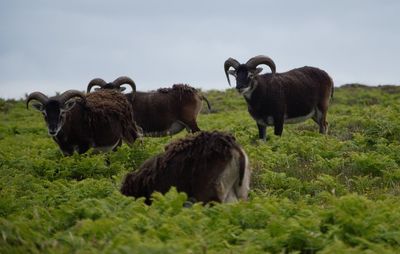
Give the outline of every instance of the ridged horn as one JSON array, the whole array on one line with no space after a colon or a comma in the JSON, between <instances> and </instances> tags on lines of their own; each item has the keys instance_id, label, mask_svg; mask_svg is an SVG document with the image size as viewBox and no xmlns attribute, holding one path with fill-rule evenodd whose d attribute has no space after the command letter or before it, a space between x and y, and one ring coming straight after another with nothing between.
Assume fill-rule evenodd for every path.
<instances>
[{"instance_id":1,"label":"ridged horn","mask_svg":"<svg viewBox=\"0 0 400 254\"><path fill-rule=\"evenodd\" d=\"M85 100L85 95L81 91L75 90L68 90L58 96L58 101L59 101L61 105L63 105L70 99L75 97L79 97Z\"/></svg>"},{"instance_id":2,"label":"ridged horn","mask_svg":"<svg viewBox=\"0 0 400 254\"><path fill-rule=\"evenodd\" d=\"M48 97L42 93L40 92L34 92L30 94L29 95L27 98L26 102L26 106L28 109L29 102L32 100L36 100L40 102L42 104L46 104L48 100Z\"/></svg>"},{"instance_id":3,"label":"ridged horn","mask_svg":"<svg viewBox=\"0 0 400 254\"><path fill-rule=\"evenodd\" d=\"M126 84L130 85L132 89L132 93L135 93L136 91L136 85L134 81L130 78L126 76L123 76L119 77L112 82L115 86L119 88L121 85Z\"/></svg>"},{"instance_id":4,"label":"ridged horn","mask_svg":"<svg viewBox=\"0 0 400 254\"><path fill-rule=\"evenodd\" d=\"M231 85L228 72L229 68L232 67L235 69L241 64L235 59L231 58L230 58L226 60L224 64L224 69L229 86L231 86Z\"/></svg>"},{"instance_id":5,"label":"ridged horn","mask_svg":"<svg viewBox=\"0 0 400 254\"><path fill-rule=\"evenodd\" d=\"M87 93L89 93L92 87L96 86L100 86L102 88L105 84L106 86L106 82L103 79L99 78L94 78L96 79L92 79L89 83L87 87Z\"/></svg>"},{"instance_id":6,"label":"ridged horn","mask_svg":"<svg viewBox=\"0 0 400 254\"><path fill-rule=\"evenodd\" d=\"M266 56L260 55L254 57L249 59L246 64L246 66L250 69L256 69L257 66L261 64L265 64L265 65L269 66L273 74L276 73L276 68L275 64L272 59Z\"/></svg>"}]
</instances>

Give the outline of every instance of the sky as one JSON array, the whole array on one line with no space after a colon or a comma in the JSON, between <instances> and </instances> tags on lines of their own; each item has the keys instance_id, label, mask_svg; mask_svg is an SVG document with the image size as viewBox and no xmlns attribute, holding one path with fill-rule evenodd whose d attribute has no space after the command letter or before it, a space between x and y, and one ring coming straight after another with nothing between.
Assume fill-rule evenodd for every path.
<instances>
[{"instance_id":1,"label":"sky","mask_svg":"<svg viewBox=\"0 0 400 254\"><path fill-rule=\"evenodd\" d=\"M262 54L271 57L277 66L277 73L306 65L321 68L328 72L337 86L355 82L371 85L400 84L400 1L345 0L331 1L306 0L302 1L266 1L250 0L246 1L204 0L200 1L180 0L157 1L87 0L23 0L0 0L0 98L21 98L27 93L40 91L50 96L69 89L84 90L91 79L99 77L111 81L120 76L129 76L134 80L139 91L146 91L181 83L185 83L204 90L216 89L223 90L229 88L223 69L223 63L230 56L244 63L251 57Z\"/></svg>"}]
</instances>

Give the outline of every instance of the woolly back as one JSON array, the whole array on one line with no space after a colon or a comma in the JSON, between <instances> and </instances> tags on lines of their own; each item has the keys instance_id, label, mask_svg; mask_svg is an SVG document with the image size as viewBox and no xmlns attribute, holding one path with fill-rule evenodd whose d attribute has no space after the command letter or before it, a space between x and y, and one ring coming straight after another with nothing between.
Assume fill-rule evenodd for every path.
<instances>
[{"instance_id":1,"label":"woolly back","mask_svg":"<svg viewBox=\"0 0 400 254\"><path fill-rule=\"evenodd\" d=\"M239 148L234 137L230 134L217 131L209 132L204 131L196 134L191 135L185 138L180 139L169 144L165 148L165 152L163 158L164 166L177 155L183 152L189 157L197 158L201 160L202 158L206 158L210 156L220 156L224 158L230 158L231 154L230 150L233 148Z\"/></svg>"},{"instance_id":2,"label":"woolly back","mask_svg":"<svg viewBox=\"0 0 400 254\"><path fill-rule=\"evenodd\" d=\"M171 87L173 88L160 88L156 91L160 93L165 93L174 94L180 96L182 96L186 94L197 94L198 91L194 88L186 84L175 84Z\"/></svg>"},{"instance_id":3,"label":"woolly back","mask_svg":"<svg viewBox=\"0 0 400 254\"><path fill-rule=\"evenodd\" d=\"M89 113L88 117L89 123L91 127L96 128L94 124L99 125L99 123L110 126L114 122L119 122L123 130L123 137L127 143L131 143L140 135L139 130L133 118L133 113L132 106L124 94L114 90L98 90L98 91L90 93L86 95L86 106Z\"/></svg>"},{"instance_id":4,"label":"woolly back","mask_svg":"<svg viewBox=\"0 0 400 254\"><path fill-rule=\"evenodd\" d=\"M296 89L305 93L307 93L306 88L314 87L317 88L327 88L330 90L333 85L333 82L330 76L324 71L315 67L304 66L306 67L297 68L284 73L280 73L269 77L273 77L273 82L276 83L283 84L286 89L290 92Z\"/></svg>"},{"instance_id":5,"label":"woolly back","mask_svg":"<svg viewBox=\"0 0 400 254\"><path fill-rule=\"evenodd\" d=\"M128 196L141 197L146 197L146 204L151 204L151 195L155 190L163 193L167 192L173 185L180 191L186 192L190 197L203 198L197 200L208 202L207 195L214 197L216 195L206 194L210 191L212 194L213 190L209 188L212 184L220 175L225 168L226 163L232 159L232 149L240 149L233 136L229 134L215 131L211 132L201 132L173 142L165 147L165 152L157 155L147 160L141 165L139 170L127 174L121 187L121 193ZM240 164L240 179L243 179L245 167L245 161L242 157Z\"/></svg>"}]
</instances>

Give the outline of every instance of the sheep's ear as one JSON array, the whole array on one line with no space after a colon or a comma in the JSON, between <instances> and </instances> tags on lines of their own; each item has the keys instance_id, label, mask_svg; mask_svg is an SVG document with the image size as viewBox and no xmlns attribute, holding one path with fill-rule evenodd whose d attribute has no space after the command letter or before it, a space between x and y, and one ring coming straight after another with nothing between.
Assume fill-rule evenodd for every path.
<instances>
[{"instance_id":1,"label":"sheep's ear","mask_svg":"<svg viewBox=\"0 0 400 254\"><path fill-rule=\"evenodd\" d=\"M259 68L255 68L257 69L253 72L253 75L257 75L262 72L263 68L257 67Z\"/></svg>"},{"instance_id":2,"label":"sheep's ear","mask_svg":"<svg viewBox=\"0 0 400 254\"><path fill-rule=\"evenodd\" d=\"M42 112L44 111L44 106L40 103L33 103L32 105L34 109L35 109Z\"/></svg>"},{"instance_id":3,"label":"sheep's ear","mask_svg":"<svg viewBox=\"0 0 400 254\"><path fill-rule=\"evenodd\" d=\"M231 75L236 77L236 71L232 69L227 71L229 72L228 73Z\"/></svg>"},{"instance_id":4,"label":"sheep's ear","mask_svg":"<svg viewBox=\"0 0 400 254\"><path fill-rule=\"evenodd\" d=\"M96 88L93 90L97 91L101 89L102 88Z\"/></svg>"},{"instance_id":5,"label":"sheep's ear","mask_svg":"<svg viewBox=\"0 0 400 254\"><path fill-rule=\"evenodd\" d=\"M72 100L68 100L64 105L62 109L62 111L65 111L63 112L71 110L76 104L76 102L73 98Z\"/></svg>"},{"instance_id":6,"label":"sheep's ear","mask_svg":"<svg viewBox=\"0 0 400 254\"><path fill-rule=\"evenodd\" d=\"M119 88L120 92L122 92L126 90L126 88L125 87L121 87Z\"/></svg>"}]
</instances>

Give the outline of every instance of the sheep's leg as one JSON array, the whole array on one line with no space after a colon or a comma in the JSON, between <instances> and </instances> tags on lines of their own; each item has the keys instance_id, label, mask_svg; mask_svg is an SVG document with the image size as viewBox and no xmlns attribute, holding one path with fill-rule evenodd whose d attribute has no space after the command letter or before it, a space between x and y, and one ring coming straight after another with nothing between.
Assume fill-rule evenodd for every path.
<instances>
[{"instance_id":1,"label":"sheep's leg","mask_svg":"<svg viewBox=\"0 0 400 254\"><path fill-rule=\"evenodd\" d=\"M196 120L192 120L184 123L188 131L194 133L200 131L201 131L197 124Z\"/></svg>"},{"instance_id":2,"label":"sheep's leg","mask_svg":"<svg viewBox=\"0 0 400 254\"><path fill-rule=\"evenodd\" d=\"M324 134L326 133L326 129L322 115L322 111L321 113L320 109L316 109L315 114L312 118L318 125L319 127L319 133Z\"/></svg>"},{"instance_id":3,"label":"sheep's leg","mask_svg":"<svg viewBox=\"0 0 400 254\"><path fill-rule=\"evenodd\" d=\"M72 155L74 151L74 147L66 143L61 141L62 139L63 141L62 137L60 137L56 136L58 137L53 137L53 139L58 145L60 149L64 156L70 156Z\"/></svg>"},{"instance_id":4,"label":"sheep's leg","mask_svg":"<svg viewBox=\"0 0 400 254\"><path fill-rule=\"evenodd\" d=\"M319 133L324 134L326 134L328 129L328 124L326 120L327 111L327 107L322 107L318 106L315 111L315 113L313 117L312 118L319 126Z\"/></svg>"},{"instance_id":5,"label":"sheep's leg","mask_svg":"<svg viewBox=\"0 0 400 254\"><path fill-rule=\"evenodd\" d=\"M266 141L266 127L267 126L263 125L257 123L257 125L259 133L259 139L263 139L261 140Z\"/></svg>"},{"instance_id":6,"label":"sheep's leg","mask_svg":"<svg viewBox=\"0 0 400 254\"><path fill-rule=\"evenodd\" d=\"M61 147L61 150L64 156L71 156L73 154L74 150L73 148L67 148L63 147L62 149Z\"/></svg>"},{"instance_id":7,"label":"sheep's leg","mask_svg":"<svg viewBox=\"0 0 400 254\"><path fill-rule=\"evenodd\" d=\"M188 199L188 200L184 202L183 207L188 208L192 207L195 202L196 204L197 200L195 198L191 197L189 198Z\"/></svg>"},{"instance_id":8,"label":"sheep's leg","mask_svg":"<svg viewBox=\"0 0 400 254\"><path fill-rule=\"evenodd\" d=\"M154 132L143 132L143 136L148 137L159 137L173 135L180 132L182 129L187 128L185 124L183 122L177 121L173 123L172 124L168 129L162 131Z\"/></svg>"},{"instance_id":9,"label":"sheep's leg","mask_svg":"<svg viewBox=\"0 0 400 254\"><path fill-rule=\"evenodd\" d=\"M320 116L321 113L319 109L317 108L315 111L315 113L312 117L313 121L318 124L320 131L321 131Z\"/></svg>"},{"instance_id":10,"label":"sheep's leg","mask_svg":"<svg viewBox=\"0 0 400 254\"><path fill-rule=\"evenodd\" d=\"M320 128L320 133L327 134L328 130L328 122L326 121L327 113L329 105L329 96L322 104L322 109L321 107L322 115L322 119L323 129Z\"/></svg>"},{"instance_id":11,"label":"sheep's leg","mask_svg":"<svg viewBox=\"0 0 400 254\"><path fill-rule=\"evenodd\" d=\"M173 135L180 132L182 129L187 128L182 122L178 121L176 122L174 122L171 126L167 132L167 135Z\"/></svg>"},{"instance_id":12,"label":"sheep's leg","mask_svg":"<svg viewBox=\"0 0 400 254\"><path fill-rule=\"evenodd\" d=\"M321 122L319 126L319 132L322 134L327 134L328 130L328 122L326 120L326 113L328 112L324 111L326 112L322 112L322 117Z\"/></svg>"},{"instance_id":13,"label":"sheep's leg","mask_svg":"<svg viewBox=\"0 0 400 254\"><path fill-rule=\"evenodd\" d=\"M84 145L79 145L78 149L78 153L81 154L82 154L89 150L89 145L87 144L82 144Z\"/></svg>"},{"instance_id":14,"label":"sheep's leg","mask_svg":"<svg viewBox=\"0 0 400 254\"><path fill-rule=\"evenodd\" d=\"M274 116L274 134L278 136L281 136L283 131L284 119L284 115L282 114L283 115L278 115Z\"/></svg>"}]
</instances>

